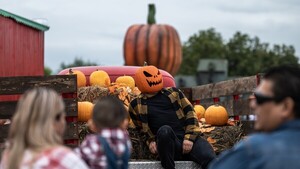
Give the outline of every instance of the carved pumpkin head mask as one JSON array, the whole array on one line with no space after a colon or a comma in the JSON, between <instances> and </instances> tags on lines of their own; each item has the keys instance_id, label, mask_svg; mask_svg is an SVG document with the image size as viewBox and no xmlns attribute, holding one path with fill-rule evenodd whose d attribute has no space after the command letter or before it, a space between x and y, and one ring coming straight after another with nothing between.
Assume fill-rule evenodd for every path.
<instances>
[{"instance_id":1,"label":"carved pumpkin head mask","mask_svg":"<svg viewBox=\"0 0 300 169\"><path fill-rule=\"evenodd\" d=\"M160 91L163 87L163 82L162 75L158 68L154 66L144 66L138 69L137 70L135 74L135 81L136 85L141 92L144 93L154 93Z\"/></svg>"}]
</instances>

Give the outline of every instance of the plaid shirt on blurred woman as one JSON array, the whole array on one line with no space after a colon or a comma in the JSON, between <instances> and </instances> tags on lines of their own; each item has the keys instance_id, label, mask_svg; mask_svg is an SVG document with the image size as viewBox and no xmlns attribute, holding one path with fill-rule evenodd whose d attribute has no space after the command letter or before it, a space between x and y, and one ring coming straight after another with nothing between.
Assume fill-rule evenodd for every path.
<instances>
[{"instance_id":1,"label":"plaid shirt on blurred woman","mask_svg":"<svg viewBox=\"0 0 300 169\"><path fill-rule=\"evenodd\" d=\"M24 157L20 166L20 169L88 169L88 166L71 150L67 148L60 146L48 149L44 151L39 154L34 154L30 151L26 150L24 153ZM0 169L6 169L5 165L6 159L6 154L4 154L0 165Z\"/></svg>"},{"instance_id":2,"label":"plaid shirt on blurred woman","mask_svg":"<svg viewBox=\"0 0 300 169\"><path fill-rule=\"evenodd\" d=\"M85 139L80 146L80 147L75 149L75 152L80 155L83 160L88 164L91 169L101 169L106 168L107 164L107 159L102 146L100 142L98 137L100 135L106 139L110 147L114 153L118 156L122 155L125 151L125 145L127 144L128 147L131 152L131 143L128 134L126 130L116 129L103 129L101 132L96 135L88 135Z\"/></svg>"}]
</instances>

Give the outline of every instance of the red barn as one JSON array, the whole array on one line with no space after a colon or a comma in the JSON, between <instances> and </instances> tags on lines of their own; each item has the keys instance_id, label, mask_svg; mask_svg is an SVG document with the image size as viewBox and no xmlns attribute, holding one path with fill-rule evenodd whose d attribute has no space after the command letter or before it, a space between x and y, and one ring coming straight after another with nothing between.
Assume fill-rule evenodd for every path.
<instances>
[{"instance_id":1,"label":"red barn","mask_svg":"<svg viewBox=\"0 0 300 169\"><path fill-rule=\"evenodd\" d=\"M37 76L44 75L44 32L48 30L49 27L33 21L0 9L0 77L13 76Z\"/></svg>"}]
</instances>

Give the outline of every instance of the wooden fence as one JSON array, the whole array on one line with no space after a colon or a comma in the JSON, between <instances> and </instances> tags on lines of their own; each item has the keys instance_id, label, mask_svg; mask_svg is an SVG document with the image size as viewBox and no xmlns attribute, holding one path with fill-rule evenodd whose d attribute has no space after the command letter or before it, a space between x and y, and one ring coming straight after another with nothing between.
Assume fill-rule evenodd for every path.
<instances>
[{"instance_id":1,"label":"wooden fence","mask_svg":"<svg viewBox=\"0 0 300 169\"><path fill-rule=\"evenodd\" d=\"M0 96L21 95L27 90L33 87L47 87L53 89L64 96L63 100L64 100L66 106L65 108L67 124L66 131L64 137L65 144L71 147L77 146L79 142L79 138L77 120L77 79L76 75L55 75L51 76L33 76L11 77L0 77ZM17 101L0 101L0 119L11 119L15 111L16 107ZM8 130L10 125L0 125L0 144L2 147L0 147L2 149L5 141L8 135Z\"/></svg>"},{"instance_id":2,"label":"wooden fence","mask_svg":"<svg viewBox=\"0 0 300 169\"><path fill-rule=\"evenodd\" d=\"M262 73L254 76L245 77L214 83L188 88L180 88L185 94L188 99L194 104L199 104L207 108L211 105L217 103L225 107L230 117L240 120L243 125L243 127L245 134L252 133L253 129L254 120L250 118L253 113L249 106L249 101L250 101L249 97L253 92L259 83L262 77Z\"/></svg>"}]
</instances>

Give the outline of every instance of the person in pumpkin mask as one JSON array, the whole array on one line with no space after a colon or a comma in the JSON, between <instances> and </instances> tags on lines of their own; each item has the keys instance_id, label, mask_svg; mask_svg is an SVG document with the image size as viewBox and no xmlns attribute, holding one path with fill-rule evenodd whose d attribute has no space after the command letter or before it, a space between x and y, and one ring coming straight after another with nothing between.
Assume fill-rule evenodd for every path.
<instances>
[{"instance_id":1,"label":"person in pumpkin mask","mask_svg":"<svg viewBox=\"0 0 300 169\"><path fill-rule=\"evenodd\" d=\"M135 76L137 86L141 92L139 96L130 102L129 111L130 116L137 129L139 129L147 135L147 144L151 153L158 154L161 161L161 164L164 168L171 169L175 168L175 164L174 160L192 160L199 164L202 168L206 168L210 161L214 159L216 156L210 144L206 140L201 137L201 134L198 121L194 112L193 106L180 90L174 87L163 88L163 82L162 75L159 70L154 66L145 66L137 69Z\"/></svg>"}]
</instances>

